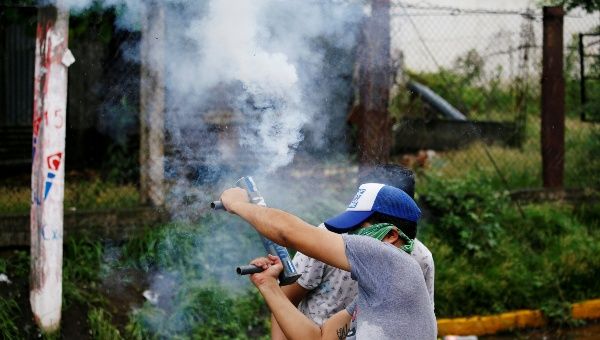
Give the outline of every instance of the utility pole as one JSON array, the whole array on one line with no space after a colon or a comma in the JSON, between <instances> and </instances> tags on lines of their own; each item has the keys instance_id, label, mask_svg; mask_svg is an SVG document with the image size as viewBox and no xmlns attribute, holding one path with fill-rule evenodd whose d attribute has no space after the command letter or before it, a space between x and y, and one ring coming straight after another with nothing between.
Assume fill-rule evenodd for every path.
<instances>
[{"instance_id":1,"label":"utility pole","mask_svg":"<svg viewBox=\"0 0 600 340\"><path fill-rule=\"evenodd\" d=\"M563 23L564 11L562 6L543 7L543 53L541 103L542 112L541 123L541 141L543 185L547 188L559 188L563 186L564 164L565 104L565 82L563 72Z\"/></svg>"},{"instance_id":2,"label":"utility pole","mask_svg":"<svg viewBox=\"0 0 600 340\"><path fill-rule=\"evenodd\" d=\"M164 190L164 144L165 140L164 125L165 99L165 74L164 70L165 38L165 8L155 0L147 3L147 14L143 16L141 46L141 75L140 110L140 188L142 202L156 206L161 206L165 203Z\"/></svg>"},{"instance_id":3,"label":"utility pole","mask_svg":"<svg viewBox=\"0 0 600 340\"><path fill-rule=\"evenodd\" d=\"M390 26L390 0L371 0L371 14L365 19L363 31L363 40L358 53L359 71L359 99L358 120L358 152L361 165L366 165L378 163L384 163L389 160L392 137L392 131L391 120L388 113L389 94L391 83Z\"/></svg>"},{"instance_id":4,"label":"utility pole","mask_svg":"<svg viewBox=\"0 0 600 340\"><path fill-rule=\"evenodd\" d=\"M68 47L69 11L59 6L39 8L36 38L32 150L32 197L30 217L31 237L31 256L30 301L35 321L43 332L50 333L57 331L60 325L62 301L63 216L65 144L67 89L67 68L75 61Z\"/></svg>"}]
</instances>

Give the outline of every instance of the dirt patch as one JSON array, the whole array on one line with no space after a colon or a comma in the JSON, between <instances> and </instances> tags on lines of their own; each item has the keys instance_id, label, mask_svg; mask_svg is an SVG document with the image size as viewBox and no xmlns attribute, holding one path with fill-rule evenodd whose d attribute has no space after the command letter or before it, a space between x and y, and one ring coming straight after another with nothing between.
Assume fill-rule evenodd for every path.
<instances>
[{"instance_id":1,"label":"dirt patch","mask_svg":"<svg viewBox=\"0 0 600 340\"><path fill-rule=\"evenodd\" d=\"M142 306L145 300L142 294L148 285L146 273L130 268L112 271L108 275L104 280L99 290L102 296L106 299L107 303L106 310L113 315L112 321L114 325L118 327L122 334L126 325L129 321L129 315L131 311Z\"/></svg>"}]
</instances>

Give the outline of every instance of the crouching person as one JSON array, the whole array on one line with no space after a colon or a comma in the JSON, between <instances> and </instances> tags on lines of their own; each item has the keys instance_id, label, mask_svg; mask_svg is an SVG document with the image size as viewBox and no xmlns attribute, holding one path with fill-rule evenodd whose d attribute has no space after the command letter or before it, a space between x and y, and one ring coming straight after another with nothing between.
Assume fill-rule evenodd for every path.
<instances>
[{"instance_id":1,"label":"crouching person","mask_svg":"<svg viewBox=\"0 0 600 340\"><path fill-rule=\"evenodd\" d=\"M420 211L415 202L402 190L381 184L368 183L361 185L352 203L357 209L344 212L346 218L363 220L361 232L356 235L340 235L321 228L315 228L294 215L272 208L263 207L249 203L246 191L236 188L226 190L220 198L228 211L239 216L251 224L258 232L282 246L291 247L311 257L330 265L350 272L352 278L358 282L358 297L349 307L335 314L320 327L305 316L290 302L277 283L277 277L282 268L277 258L273 257L257 259L252 263L265 268L264 272L252 275L251 279L263 296L284 333L288 339L341 339L346 338L352 319L356 318L356 339L435 339L437 333L435 316L423 275L418 263L409 254L414 242L403 233L402 228L370 217L391 216L409 224L418 222Z\"/></svg>"}]
</instances>

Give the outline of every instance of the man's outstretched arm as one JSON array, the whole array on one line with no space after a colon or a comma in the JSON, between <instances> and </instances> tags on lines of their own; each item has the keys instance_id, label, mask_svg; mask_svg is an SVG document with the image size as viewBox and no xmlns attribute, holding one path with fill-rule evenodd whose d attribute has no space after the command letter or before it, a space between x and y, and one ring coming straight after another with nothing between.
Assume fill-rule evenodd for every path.
<instances>
[{"instance_id":1,"label":"man's outstretched arm","mask_svg":"<svg viewBox=\"0 0 600 340\"><path fill-rule=\"evenodd\" d=\"M221 200L227 210L239 216L248 222L261 234L271 240L285 247L290 247L302 252L306 255L343 270L350 271L350 266L345 253L345 246L341 235L319 228L312 226L295 216L281 210L259 206L249 203L246 190L238 188L232 188L225 191L221 196Z\"/></svg>"}]
</instances>

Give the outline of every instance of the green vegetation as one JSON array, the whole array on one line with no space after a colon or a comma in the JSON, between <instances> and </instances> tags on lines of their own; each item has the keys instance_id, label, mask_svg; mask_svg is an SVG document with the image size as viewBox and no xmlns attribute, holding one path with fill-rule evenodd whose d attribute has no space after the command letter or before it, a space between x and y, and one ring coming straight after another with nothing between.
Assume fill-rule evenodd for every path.
<instances>
[{"instance_id":1,"label":"green vegetation","mask_svg":"<svg viewBox=\"0 0 600 340\"><path fill-rule=\"evenodd\" d=\"M585 210L575 213L569 205L554 204L527 205L522 207L523 217L505 193L498 192L485 177L456 180L449 180L433 175L427 175L429 184L424 200L436 217L422 226L423 232L420 236L432 251L436 262L436 306L438 316L461 316L475 314L486 314L524 308L538 308L550 312L547 316L564 321L565 315L558 306L589 298L597 298L600 285L593 274L600 269L600 258L594 255L600 250L600 236L597 217Z\"/></svg>"},{"instance_id":2,"label":"green vegetation","mask_svg":"<svg viewBox=\"0 0 600 340\"><path fill-rule=\"evenodd\" d=\"M84 180L76 179L65 182L65 202L64 200L65 211L83 210L90 209L102 209L129 208L139 206L139 195L137 187L132 184L118 184L110 181L106 182L99 179ZM30 209L31 195L31 190L29 186L21 185L13 186L0 186L0 214L19 214L28 213Z\"/></svg>"},{"instance_id":3,"label":"green vegetation","mask_svg":"<svg viewBox=\"0 0 600 340\"><path fill-rule=\"evenodd\" d=\"M146 302L142 307L131 312L127 332L135 339L177 337L181 338L240 339L251 339L265 336L268 331L268 313L266 307L255 290L247 291L247 278L233 278L244 285L236 290L227 289L214 279L233 272L233 263L247 260L251 257L240 259L240 253L245 249L255 247L260 244L257 234L237 220L226 216L206 216L197 224L173 223L151 230L127 242L123 247L123 256L122 265L138 269L150 275L160 273L164 280L156 280L169 295L167 304Z\"/></svg>"},{"instance_id":4,"label":"green vegetation","mask_svg":"<svg viewBox=\"0 0 600 340\"><path fill-rule=\"evenodd\" d=\"M123 339L118 329L111 323L112 319L111 315L103 309L97 308L92 308L88 314L88 322L90 329L91 334L94 339L101 340L116 340Z\"/></svg>"},{"instance_id":5,"label":"green vegetation","mask_svg":"<svg viewBox=\"0 0 600 340\"><path fill-rule=\"evenodd\" d=\"M563 203L531 204L519 207L509 199L507 190L541 186L540 126L538 85L519 79L511 85L499 78L500 70L492 74L484 74L484 62L473 50L456 61L454 67L436 72L409 72L409 76L427 85L474 120L514 121L522 123L523 137L521 147L514 148L476 143L464 149L437 153L424 168L418 169L417 192L432 217L420 226L420 236L432 251L436 262L436 305L438 318L493 313L524 308L540 308L550 320L558 324L571 323L568 312L570 303L589 298L596 298L600 287L593 274L600 269L600 262L596 254L600 247L598 204L584 204L576 207ZM598 126L580 121L578 77L571 67L565 71L567 90L567 112L565 142L565 187L592 190L599 187L600 162L596 156L600 145L600 130ZM419 101L411 101L402 94L391 104L396 116L422 114L424 108ZM575 55L572 51L567 57L573 59Z\"/></svg>"},{"instance_id":6,"label":"green vegetation","mask_svg":"<svg viewBox=\"0 0 600 340\"><path fill-rule=\"evenodd\" d=\"M15 319L21 312L17 302L13 299L0 296L0 333L3 339L11 340L14 339L20 339L20 333Z\"/></svg>"},{"instance_id":7,"label":"green vegetation","mask_svg":"<svg viewBox=\"0 0 600 340\"><path fill-rule=\"evenodd\" d=\"M559 5L564 6L567 10L571 10L579 7L585 10L590 13L597 10L600 10L600 3L594 0L538 0L539 6L555 6Z\"/></svg>"},{"instance_id":8,"label":"green vegetation","mask_svg":"<svg viewBox=\"0 0 600 340\"><path fill-rule=\"evenodd\" d=\"M524 308L541 308L551 320L559 324L572 323L565 308L570 303L597 297L600 286L594 275L600 268L600 239L598 205L580 205L576 207L556 203L525 205L521 214L506 192L496 188L493 180L484 175L454 180L432 172L419 174L419 182L426 184L420 189L422 202L432 217L421 225L419 238L432 250L436 263L436 305L438 318L500 312ZM242 250L248 246L242 242L258 243L255 233L232 218L211 216L192 224L176 223L149 230L120 245L104 244L98 241L68 239L65 244L64 261L64 314L68 315L71 309L83 310L85 326L95 339L198 338L233 338L238 339L267 338L269 326L268 311L260 295L242 278L234 279L241 284L236 289L223 284L222 272L212 271L225 266L226 272L231 272L231 264L225 265L217 261L240 263L252 257ZM6 338L23 338L23 308L28 308L27 303L17 304L14 298L1 297L0 302L0 334ZM121 289L137 280L141 288L133 308L117 308L113 299L103 285L113 280ZM27 280L29 259L25 252L17 252L8 260L0 260L0 269ZM162 297L155 303L141 301L141 291L153 283L162 282ZM163 281L157 279L158 275L165 276Z\"/></svg>"},{"instance_id":9,"label":"green vegetation","mask_svg":"<svg viewBox=\"0 0 600 340\"><path fill-rule=\"evenodd\" d=\"M471 119L522 120L523 142L519 148L474 144L464 149L438 153L427 161L427 165L417 171L418 197L429 217L420 224L419 237L433 253L436 263L436 313L438 317L452 317L476 314L490 314L524 308L540 308L554 324L571 325L568 306L573 302L599 297L600 283L594 275L600 271L600 206L594 203L573 205L566 203L526 204L520 207L510 200L507 190L541 186L539 98L534 85L524 81L509 86L500 79L500 69L492 75L483 75L483 61L476 53L471 52L456 61L455 68L434 73L415 73L411 76L426 84L466 112ZM64 315L80 315L84 334L91 334L95 339L230 338L236 339L267 338L269 326L269 313L261 297L244 278L234 277L233 267L261 254L259 236L238 219L224 214L212 214L192 223L170 223L133 236L123 244L104 243L99 240L69 238L65 241L63 275ZM137 187L119 178L131 178L134 167L124 151L114 150L115 155L101 180L95 176L66 181L65 210L105 209L135 207L139 202ZM568 108L566 126L565 185L570 188L600 188L599 127L579 121L574 78L567 76ZM341 180L334 183L307 204L305 198L314 196L311 188L298 188L299 194L288 199L287 204L297 210L293 212L315 224L340 210L354 189L350 181ZM9 294L0 291L0 337L11 339L35 336L28 313L27 293ZM28 213L30 193L28 188L0 187L0 211L4 213ZM28 252L17 251L7 259L0 257L0 272L10 273L13 282L26 282L29 271ZM392 106L398 116L410 104L407 98L397 97ZM147 289L160 294L156 301L143 301L142 292ZM119 290L127 290L125 295L113 295Z\"/></svg>"},{"instance_id":10,"label":"green vegetation","mask_svg":"<svg viewBox=\"0 0 600 340\"><path fill-rule=\"evenodd\" d=\"M506 190L510 190L542 186L541 170L542 166L540 136L540 120L536 117L529 117L524 142L520 148L509 148L498 145L486 146L480 143L475 143L464 149L437 153L429 162L426 171L435 173L449 178L458 179L473 177L481 177L492 182L494 188ZM595 125L579 121L577 118L567 118L565 134L565 165L564 182L566 188L600 188L600 181L596 174L600 172L600 160L595 155L600 147L600 127ZM427 191L427 177L418 183Z\"/></svg>"},{"instance_id":11,"label":"green vegetation","mask_svg":"<svg viewBox=\"0 0 600 340\"><path fill-rule=\"evenodd\" d=\"M425 84L472 120L511 121L518 122L528 116L539 116L540 112L541 94L538 76L523 74L509 80L503 77L504 70L499 66L491 71L486 71L485 59L474 49L455 59L452 67L446 68L442 67L434 72L406 70L408 78ZM588 102L584 108L581 104L578 43L579 37L573 36L565 53L565 103L567 117L578 118L583 110L589 118L597 120L600 107L600 83L594 80L600 73L600 59L586 59L586 75L590 80L586 82ZM396 117L421 114L424 108L420 101L412 101L409 97L410 91L405 89L391 100L390 111ZM599 26L592 31L599 32Z\"/></svg>"},{"instance_id":12,"label":"green vegetation","mask_svg":"<svg viewBox=\"0 0 600 340\"><path fill-rule=\"evenodd\" d=\"M511 148L500 145L485 145L481 143L474 143L463 149L443 152L438 152L436 156L428 160L427 171L456 179L475 177L484 177L491 180L494 188L508 190L541 186L541 142L540 97L538 79L517 78L510 82L501 77L502 69L486 72L485 61L476 51L472 50L455 60L452 68L442 68L436 72L417 72L407 71L409 78L424 83L455 106L472 120L509 121L516 122L520 130L521 142L519 148ZM579 76L576 68L578 56L576 46L577 40L573 40L573 45L567 50L565 75L566 91L565 152L565 168L564 183L567 188L596 188L600 186L597 173L600 173L600 161L596 155L600 146L600 126L580 120ZM390 110L396 118L427 115L426 107L418 100L411 100L408 96L409 91L401 91L397 97L392 100ZM587 112L598 112L599 98L592 98ZM591 66L591 76L597 74L600 69L600 63L594 62ZM599 82L590 82L590 93L600 93L594 86L600 86ZM420 183L426 187L426 180Z\"/></svg>"},{"instance_id":13,"label":"green vegetation","mask_svg":"<svg viewBox=\"0 0 600 340\"><path fill-rule=\"evenodd\" d=\"M457 57L452 68L441 68L435 72L418 72L406 70L408 78L423 83L454 106L472 120L515 121L521 114L535 114L539 105L539 95L537 91L540 87L535 84L536 80L532 79L518 78L509 82L502 77L503 71L500 66L491 72L485 72L485 60L474 50L470 50L463 56ZM397 97L392 99L390 110L397 117L403 116L408 112L413 115L423 112L423 108L421 101L410 101L408 90L402 90Z\"/></svg>"},{"instance_id":14,"label":"green vegetation","mask_svg":"<svg viewBox=\"0 0 600 340\"><path fill-rule=\"evenodd\" d=\"M173 302L177 308L172 312L152 305L148 303L131 314L131 320L127 327L133 338L139 339L154 338L166 338L173 337L205 339L253 339L259 337L264 337L268 333L269 325L267 316L268 312L259 294L255 291L248 291L244 294L235 296L219 287L203 286L190 282L179 288Z\"/></svg>"},{"instance_id":15,"label":"green vegetation","mask_svg":"<svg viewBox=\"0 0 600 340\"><path fill-rule=\"evenodd\" d=\"M24 312L18 301L18 293L14 293L4 287L14 287L17 283L15 278L22 277L27 277L28 273L29 258L25 252L16 252L9 257L0 257L0 274L4 274L8 276L10 283L4 282L0 282L0 338L9 340L16 339L22 339L21 331L19 323L23 316Z\"/></svg>"}]
</instances>

